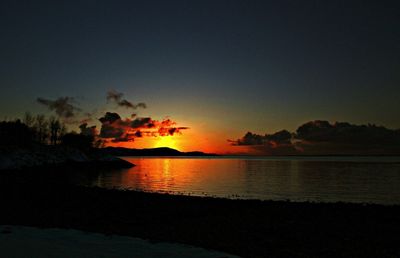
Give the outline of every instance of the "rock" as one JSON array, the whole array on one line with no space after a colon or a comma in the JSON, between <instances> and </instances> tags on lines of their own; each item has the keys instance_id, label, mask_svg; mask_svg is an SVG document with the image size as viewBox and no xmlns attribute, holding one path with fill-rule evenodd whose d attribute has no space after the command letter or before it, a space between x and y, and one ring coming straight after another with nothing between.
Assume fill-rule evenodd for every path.
<instances>
[{"instance_id":1,"label":"rock","mask_svg":"<svg viewBox=\"0 0 400 258\"><path fill-rule=\"evenodd\" d=\"M85 153L77 149L61 146L41 146L39 145L28 148L8 147L10 148L0 150L0 170L10 170L39 167L66 165L83 166L100 167L129 168L133 166L131 163L122 159L109 155L102 154L94 150L88 154Z\"/></svg>"}]
</instances>

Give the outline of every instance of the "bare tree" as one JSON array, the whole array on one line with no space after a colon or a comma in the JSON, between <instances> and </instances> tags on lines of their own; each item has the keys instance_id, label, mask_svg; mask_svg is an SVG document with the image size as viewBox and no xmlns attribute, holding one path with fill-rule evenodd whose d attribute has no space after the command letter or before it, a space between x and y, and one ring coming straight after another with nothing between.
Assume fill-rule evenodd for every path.
<instances>
[{"instance_id":1,"label":"bare tree","mask_svg":"<svg viewBox=\"0 0 400 258\"><path fill-rule=\"evenodd\" d=\"M61 129L61 124L58 119L57 119L54 117L50 117L48 122L50 131L50 142L52 145L56 145L59 138L59 134Z\"/></svg>"}]
</instances>

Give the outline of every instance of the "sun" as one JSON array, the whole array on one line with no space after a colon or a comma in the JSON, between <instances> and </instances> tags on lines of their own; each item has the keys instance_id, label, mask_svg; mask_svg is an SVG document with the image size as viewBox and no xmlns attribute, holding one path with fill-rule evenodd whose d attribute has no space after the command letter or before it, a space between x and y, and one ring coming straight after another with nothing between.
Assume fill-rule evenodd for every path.
<instances>
[{"instance_id":1,"label":"sun","mask_svg":"<svg viewBox=\"0 0 400 258\"><path fill-rule=\"evenodd\" d=\"M178 143L177 145L176 141L173 136L159 136L157 140L154 145L155 148L162 147L167 147L175 149L178 149Z\"/></svg>"}]
</instances>

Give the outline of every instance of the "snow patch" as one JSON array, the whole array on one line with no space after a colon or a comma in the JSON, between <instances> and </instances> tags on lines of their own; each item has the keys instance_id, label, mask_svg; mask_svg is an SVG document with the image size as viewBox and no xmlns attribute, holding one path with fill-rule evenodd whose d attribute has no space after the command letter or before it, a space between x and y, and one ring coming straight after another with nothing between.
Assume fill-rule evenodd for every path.
<instances>
[{"instance_id":1,"label":"snow patch","mask_svg":"<svg viewBox=\"0 0 400 258\"><path fill-rule=\"evenodd\" d=\"M65 258L73 257L77 258L108 257L129 258L133 257L144 258L157 258L161 257L166 258L233 258L238 257L229 254L181 244L163 243L150 243L149 241L137 238L113 235L107 236L102 234L83 232L83 231L52 228L53 229L43 229L21 226L16 226L0 225L0 257L26 258L35 257L50 257Z\"/></svg>"}]
</instances>

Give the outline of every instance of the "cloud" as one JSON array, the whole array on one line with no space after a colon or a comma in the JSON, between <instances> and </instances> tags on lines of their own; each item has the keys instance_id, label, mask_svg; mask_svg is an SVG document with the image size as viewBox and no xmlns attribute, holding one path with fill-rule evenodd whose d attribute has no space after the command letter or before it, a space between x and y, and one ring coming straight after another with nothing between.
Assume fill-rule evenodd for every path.
<instances>
[{"instance_id":1,"label":"cloud","mask_svg":"<svg viewBox=\"0 0 400 258\"><path fill-rule=\"evenodd\" d=\"M301 125L296 131L297 146L305 153L310 154L321 154L326 155L335 154L358 155L396 155L400 154L400 131L386 128L382 126L378 126L374 124L362 125L356 125L345 122L337 122L332 124L327 121L319 120L315 120Z\"/></svg>"},{"instance_id":2,"label":"cloud","mask_svg":"<svg viewBox=\"0 0 400 258\"><path fill-rule=\"evenodd\" d=\"M55 112L60 118L71 118L75 116L77 112L81 110L71 103L74 101L73 98L69 97L61 97L55 100L51 100L39 97L38 99L37 97L37 102L45 106L50 110Z\"/></svg>"},{"instance_id":3,"label":"cloud","mask_svg":"<svg viewBox=\"0 0 400 258\"><path fill-rule=\"evenodd\" d=\"M116 103L118 106L135 109L140 108L146 108L147 106L146 104L142 102L135 104L125 99L123 99L124 94L116 91L114 90L112 90L107 92L107 101Z\"/></svg>"},{"instance_id":4,"label":"cloud","mask_svg":"<svg viewBox=\"0 0 400 258\"><path fill-rule=\"evenodd\" d=\"M113 101L118 102L122 99L123 95L123 93L120 93L113 90L107 92L107 101Z\"/></svg>"},{"instance_id":5,"label":"cloud","mask_svg":"<svg viewBox=\"0 0 400 258\"><path fill-rule=\"evenodd\" d=\"M81 131L82 136L83 135L90 136L94 137L98 135L96 128L96 126L90 126L89 128L87 123L84 123L79 126L79 127Z\"/></svg>"},{"instance_id":6,"label":"cloud","mask_svg":"<svg viewBox=\"0 0 400 258\"><path fill-rule=\"evenodd\" d=\"M130 124L130 127L134 129L141 128L154 128L155 126L155 122L157 122L153 120L149 117L145 117L141 118L142 117L138 117L134 119L133 119Z\"/></svg>"},{"instance_id":7,"label":"cloud","mask_svg":"<svg viewBox=\"0 0 400 258\"><path fill-rule=\"evenodd\" d=\"M242 138L235 140L229 140L233 146L248 146L257 153L264 152L264 154L274 154L281 153L282 155L295 154L318 155L334 155L338 154L353 155L377 155L400 154L400 130L394 130L372 124L364 125L356 125L345 122L341 122L331 123L327 121L320 120L316 120L305 123L297 128L295 133L284 130L271 134L260 135L249 132L245 134Z\"/></svg>"},{"instance_id":8,"label":"cloud","mask_svg":"<svg viewBox=\"0 0 400 258\"><path fill-rule=\"evenodd\" d=\"M356 125L345 122L337 122L331 125L328 121L316 120L304 124L299 127L296 132L296 138L306 141L313 142L321 142L348 143L360 145L373 145L377 144L396 145L400 144L400 135L399 130L394 130L388 129L382 126L377 126L373 124L363 125Z\"/></svg>"},{"instance_id":9,"label":"cloud","mask_svg":"<svg viewBox=\"0 0 400 258\"><path fill-rule=\"evenodd\" d=\"M107 139L111 142L124 142L133 141L138 138L153 136L153 137L173 135L177 134L181 134L182 130L190 129L187 127L177 127L175 122L168 118L161 121L155 120L150 117L140 117L128 118L122 119L118 113L108 112L98 120L102 123L101 128L99 136L101 138Z\"/></svg>"},{"instance_id":10,"label":"cloud","mask_svg":"<svg viewBox=\"0 0 400 258\"><path fill-rule=\"evenodd\" d=\"M291 144L291 142L292 134L286 130L282 130L273 134L268 134L262 135L254 134L250 132L246 133L242 138L235 140L234 141L230 140L231 144L237 146L260 145L264 145L277 146L283 144Z\"/></svg>"},{"instance_id":11,"label":"cloud","mask_svg":"<svg viewBox=\"0 0 400 258\"><path fill-rule=\"evenodd\" d=\"M183 130L189 129L188 127L178 126L176 122L168 118L161 120L156 120L150 117L140 117L135 113L131 114L129 118L122 118L117 112L104 112L103 108L99 109L95 109L91 112L80 112L81 110L72 104L74 99L70 97L62 97L55 100L51 100L43 98L37 98L37 102L45 106L50 110L55 112L59 117L64 118L65 122L79 124L80 134L92 136L99 142L104 143L128 142L133 141L137 138L150 137L160 137L181 134ZM146 104L142 102L135 104L123 98L125 94L115 91L109 91L107 94L107 101L115 103L119 106L133 109L142 108L146 108ZM89 126L88 123L93 121L93 118L97 117L102 114L98 120L101 124L99 131L96 126Z\"/></svg>"},{"instance_id":12,"label":"cloud","mask_svg":"<svg viewBox=\"0 0 400 258\"><path fill-rule=\"evenodd\" d=\"M99 137L104 138L121 138L123 135L125 130L121 123L121 118L118 113L111 112L107 112L104 116L99 119L102 125L101 128Z\"/></svg>"},{"instance_id":13,"label":"cloud","mask_svg":"<svg viewBox=\"0 0 400 258\"><path fill-rule=\"evenodd\" d=\"M158 130L158 135L161 136L173 136L175 134L180 134L182 130L186 130L190 128L188 127L160 127Z\"/></svg>"},{"instance_id":14,"label":"cloud","mask_svg":"<svg viewBox=\"0 0 400 258\"><path fill-rule=\"evenodd\" d=\"M106 123L110 123L111 124L118 120L122 119L121 118L119 115L119 114L112 112L106 112L106 113L103 118L102 116L99 120L102 124Z\"/></svg>"},{"instance_id":15,"label":"cloud","mask_svg":"<svg viewBox=\"0 0 400 258\"><path fill-rule=\"evenodd\" d=\"M275 133L271 134L260 135L251 133L252 132L247 132L242 138L235 140L229 140L230 144L234 146L249 146L254 153L262 155L285 155L292 154L296 153L296 147L291 143L292 135L288 130L282 130Z\"/></svg>"}]
</instances>

